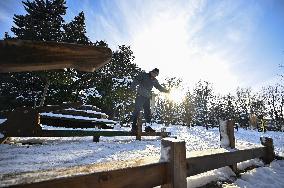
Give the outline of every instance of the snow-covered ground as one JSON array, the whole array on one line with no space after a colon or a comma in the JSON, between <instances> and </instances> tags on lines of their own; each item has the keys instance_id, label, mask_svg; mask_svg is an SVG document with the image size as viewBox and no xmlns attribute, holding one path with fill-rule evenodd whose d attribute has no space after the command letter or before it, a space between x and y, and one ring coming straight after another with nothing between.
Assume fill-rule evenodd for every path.
<instances>
[{"instance_id":1,"label":"snow-covered ground","mask_svg":"<svg viewBox=\"0 0 284 188\"><path fill-rule=\"evenodd\" d=\"M101 137L99 143L92 142L92 137L70 137L68 138L13 138L9 141L15 144L4 144L0 145L0 181L9 174L13 174L41 170L53 169L80 165L102 163L110 161L124 161L142 158L149 158L153 161L158 161L160 157L161 143L160 139L156 137L142 137L142 141L135 140L135 137ZM243 169L253 164L259 166L263 166L247 172L237 179L233 185L223 185L229 187L284 187L284 161L275 161L268 166L264 166L262 162L258 160L253 160L238 164L238 169ZM194 127L190 128L182 126L171 126L166 129L171 132L173 136L177 136L180 140L185 140L187 151L187 157L211 153L216 151L220 151L219 132L217 128L207 130L202 127ZM284 132L270 132L262 133L251 130L238 129L240 130L235 132L236 143L236 147L240 149L260 146L260 136L270 137L273 138L276 154L284 157ZM188 187L196 187L204 185L212 181L222 180L226 180L234 178L234 173L227 167L225 167L194 176L188 177ZM157 130L161 129L163 125L155 124L153 127ZM130 128L122 128L117 126L114 130L130 130ZM38 144L29 145L21 144L27 142L33 142Z\"/></svg>"}]
</instances>

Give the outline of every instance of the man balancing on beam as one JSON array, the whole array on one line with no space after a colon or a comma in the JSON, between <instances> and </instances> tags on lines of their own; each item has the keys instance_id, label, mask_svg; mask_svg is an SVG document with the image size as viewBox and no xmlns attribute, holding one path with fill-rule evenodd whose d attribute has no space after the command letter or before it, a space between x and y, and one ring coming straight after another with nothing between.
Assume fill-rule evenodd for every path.
<instances>
[{"instance_id":1,"label":"man balancing on beam","mask_svg":"<svg viewBox=\"0 0 284 188\"><path fill-rule=\"evenodd\" d=\"M169 90L161 86L156 78L157 77L159 73L159 69L156 68L154 69L148 73L144 72L140 74L135 78L130 87L130 89L134 91L136 90L136 86L138 85L136 98L135 101L135 109L133 113L131 118L133 122L131 131L134 133L137 133L137 120L139 113L143 106L144 112L144 116L147 124L148 122L148 125L151 121L150 101L151 95L151 91L153 87L153 86L157 89L162 92L169 93ZM149 125L145 127L145 132L155 132L154 128L153 130Z\"/></svg>"}]
</instances>

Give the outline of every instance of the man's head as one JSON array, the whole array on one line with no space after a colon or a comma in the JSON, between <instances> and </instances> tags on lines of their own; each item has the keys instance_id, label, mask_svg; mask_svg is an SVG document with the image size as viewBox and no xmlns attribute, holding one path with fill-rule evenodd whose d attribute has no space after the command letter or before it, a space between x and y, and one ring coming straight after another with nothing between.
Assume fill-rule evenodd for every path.
<instances>
[{"instance_id":1,"label":"man's head","mask_svg":"<svg viewBox=\"0 0 284 188\"><path fill-rule=\"evenodd\" d=\"M159 69L158 68L154 68L151 72L150 70L151 77L155 77L159 75Z\"/></svg>"}]
</instances>

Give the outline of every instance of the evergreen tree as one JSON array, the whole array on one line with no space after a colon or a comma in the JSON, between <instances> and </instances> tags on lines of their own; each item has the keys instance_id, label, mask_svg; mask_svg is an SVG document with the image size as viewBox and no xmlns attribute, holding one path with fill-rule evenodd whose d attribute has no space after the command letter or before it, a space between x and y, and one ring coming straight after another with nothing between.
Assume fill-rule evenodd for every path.
<instances>
[{"instance_id":1,"label":"evergreen tree","mask_svg":"<svg viewBox=\"0 0 284 188\"><path fill-rule=\"evenodd\" d=\"M278 85L273 86L269 86L266 88L264 88L264 97L265 105L267 106L268 110L268 114L272 120L274 124L274 128L278 130L283 130L284 128L284 120L283 116L284 110L284 91L283 86L276 84Z\"/></svg>"},{"instance_id":2,"label":"evergreen tree","mask_svg":"<svg viewBox=\"0 0 284 188\"><path fill-rule=\"evenodd\" d=\"M89 39L86 35L86 28L85 21L85 17L83 12L80 12L79 15L74 18L70 23L62 25L65 32L64 31L63 37L64 35L63 40L64 42L82 44L90 44L90 40Z\"/></svg>"},{"instance_id":3,"label":"evergreen tree","mask_svg":"<svg viewBox=\"0 0 284 188\"><path fill-rule=\"evenodd\" d=\"M210 83L205 81L199 81L196 85L194 89L194 94L193 92L194 98L195 112L194 116L194 120L195 124L205 126L208 130L209 114L209 106L212 99L212 87Z\"/></svg>"},{"instance_id":4,"label":"evergreen tree","mask_svg":"<svg viewBox=\"0 0 284 188\"><path fill-rule=\"evenodd\" d=\"M66 13L66 9L67 9L65 0L37 0L31 1L27 0L22 2L27 13L26 15L14 15L14 24L17 26L13 26L11 30L16 35L18 39L28 40L45 41L62 41L62 28L64 21L63 17Z\"/></svg>"},{"instance_id":5,"label":"evergreen tree","mask_svg":"<svg viewBox=\"0 0 284 188\"><path fill-rule=\"evenodd\" d=\"M141 69L133 62L134 58L135 58L132 51L129 46L121 45L118 50L114 52L110 63L107 64L97 71L94 74L92 81L95 84L92 84L96 89L99 93L101 97L89 97L88 102L96 105L111 116L109 117L119 116L119 118L123 120L125 119L124 114L128 114L130 115L134 107L133 102L135 97L135 93L131 92L129 89L131 81L134 78L140 73L141 73ZM103 42L100 43L103 44Z\"/></svg>"},{"instance_id":6,"label":"evergreen tree","mask_svg":"<svg viewBox=\"0 0 284 188\"><path fill-rule=\"evenodd\" d=\"M14 20L15 26L13 26L11 30L15 35L17 39L43 41L53 41L60 42L62 41L83 44L90 44L89 39L84 35L86 34L84 13L82 12L77 16L69 24L64 24L63 16L65 15L67 7L64 0L37 0L33 1L29 1L23 2L27 15L15 15ZM46 100L50 103L55 103L65 101L73 101L75 96L72 96L72 90L69 85L74 86L72 77L73 78L77 72L73 70L53 71L46 71L27 73L14 73L11 75L21 75L26 74L26 79L39 80L41 87L36 88L40 90L32 93L37 93L38 96L29 96L34 99L36 98L35 104L42 106ZM48 91L50 88L51 92ZM6 35L8 39L8 34Z\"/></svg>"},{"instance_id":7,"label":"evergreen tree","mask_svg":"<svg viewBox=\"0 0 284 188\"><path fill-rule=\"evenodd\" d=\"M246 128L250 127L249 126L250 114L251 94L251 89L247 88L238 88L237 90L236 107L236 114L238 121L239 122L241 127Z\"/></svg>"},{"instance_id":8,"label":"evergreen tree","mask_svg":"<svg viewBox=\"0 0 284 188\"><path fill-rule=\"evenodd\" d=\"M182 102L181 107L182 111L181 114L181 120L183 123L184 124L190 127L191 126L193 122L194 108L194 101L193 96L190 91L187 91L185 96L185 100Z\"/></svg>"}]
</instances>

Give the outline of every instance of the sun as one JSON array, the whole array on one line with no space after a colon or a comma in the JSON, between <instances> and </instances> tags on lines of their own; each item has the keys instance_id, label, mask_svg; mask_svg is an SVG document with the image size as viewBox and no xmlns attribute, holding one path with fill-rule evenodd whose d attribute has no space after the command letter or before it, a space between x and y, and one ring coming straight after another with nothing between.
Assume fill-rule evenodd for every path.
<instances>
[{"instance_id":1,"label":"sun","mask_svg":"<svg viewBox=\"0 0 284 188\"><path fill-rule=\"evenodd\" d=\"M175 103L180 103L184 100L185 96L185 94L183 90L179 88L173 88L169 91L171 92L167 94L166 97L169 100L174 102Z\"/></svg>"}]
</instances>

